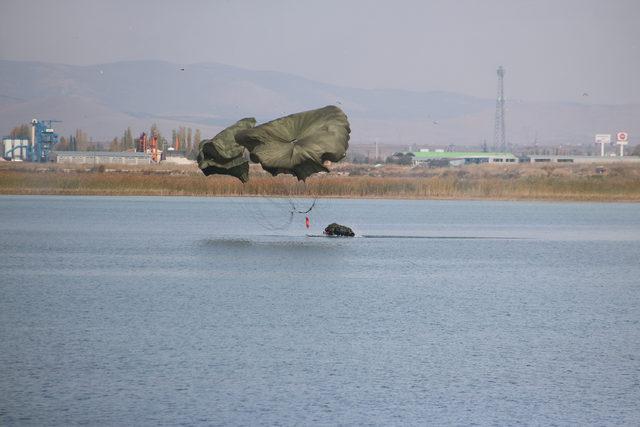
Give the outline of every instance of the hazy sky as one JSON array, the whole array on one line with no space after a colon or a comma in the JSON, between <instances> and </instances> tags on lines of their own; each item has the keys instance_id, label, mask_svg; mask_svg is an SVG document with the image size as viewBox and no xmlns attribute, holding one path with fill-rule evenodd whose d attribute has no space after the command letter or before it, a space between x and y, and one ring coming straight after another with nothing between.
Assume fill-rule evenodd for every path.
<instances>
[{"instance_id":1,"label":"hazy sky","mask_svg":"<svg viewBox=\"0 0 640 427\"><path fill-rule=\"evenodd\" d=\"M366 88L394 88L414 90L444 90L491 98L495 97L497 65L502 65L506 68L505 89L508 99L567 101L594 103L640 103L640 0L434 0L349 1L343 0L170 1L166 0L0 0L0 59L27 60L73 64L94 64L124 60L159 59L178 63L217 62L252 69L282 71L333 84Z\"/></svg>"}]
</instances>

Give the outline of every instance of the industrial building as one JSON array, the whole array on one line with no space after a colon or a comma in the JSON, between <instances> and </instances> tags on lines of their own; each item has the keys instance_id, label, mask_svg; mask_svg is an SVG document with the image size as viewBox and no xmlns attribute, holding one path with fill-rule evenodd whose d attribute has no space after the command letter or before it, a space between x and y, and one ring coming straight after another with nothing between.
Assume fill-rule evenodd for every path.
<instances>
[{"instance_id":1,"label":"industrial building","mask_svg":"<svg viewBox=\"0 0 640 427\"><path fill-rule=\"evenodd\" d=\"M517 157L510 153L463 152L447 152L443 150L422 150L417 152L413 152L413 165L426 165L440 161L446 161L450 165L455 166L467 164L498 163L573 163L577 164L614 163L618 162L631 163L636 163L640 162L640 157L632 156L590 156L568 155L528 155Z\"/></svg>"},{"instance_id":2,"label":"industrial building","mask_svg":"<svg viewBox=\"0 0 640 427\"><path fill-rule=\"evenodd\" d=\"M413 165L425 165L437 161L447 160L452 165L474 164L487 163L518 163L518 158L510 153L484 152L449 152L442 150L437 150L433 151L424 149L417 152L413 152Z\"/></svg>"},{"instance_id":3,"label":"industrial building","mask_svg":"<svg viewBox=\"0 0 640 427\"><path fill-rule=\"evenodd\" d=\"M7 160L21 161L28 159L29 141L28 139L19 139L3 138L2 145L3 143L3 153L2 157Z\"/></svg>"},{"instance_id":4,"label":"industrial building","mask_svg":"<svg viewBox=\"0 0 640 427\"><path fill-rule=\"evenodd\" d=\"M72 164L93 164L91 165L109 164L141 165L150 164L152 160L152 155L140 152L99 152L77 151L61 151L56 153L57 163Z\"/></svg>"},{"instance_id":5,"label":"industrial building","mask_svg":"<svg viewBox=\"0 0 640 427\"><path fill-rule=\"evenodd\" d=\"M521 163L572 163L581 164L604 163L614 163L618 162L631 163L636 163L640 162L640 157L632 156L579 156L543 155L529 155L519 159Z\"/></svg>"},{"instance_id":6,"label":"industrial building","mask_svg":"<svg viewBox=\"0 0 640 427\"><path fill-rule=\"evenodd\" d=\"M31 132L30 139L14 139L7 137L3 137L3 146L2 157L8 160L38 162L47 162L51 160L50 155L54 145L58 143L58 136L54 131L51 124L58 121L54 120L41 120L33 119L31 123Z\"/></svg>"}]
</instances>

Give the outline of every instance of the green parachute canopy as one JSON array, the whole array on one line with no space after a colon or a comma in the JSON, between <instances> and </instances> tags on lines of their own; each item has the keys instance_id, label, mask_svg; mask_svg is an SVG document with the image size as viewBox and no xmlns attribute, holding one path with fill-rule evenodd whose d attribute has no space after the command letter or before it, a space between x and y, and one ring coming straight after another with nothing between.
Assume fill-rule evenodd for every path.
<instances>
[{"instance_id":1,"label":"green parachute canopy","mask_svg":"<svg viewBox=\"0 0 640 427\"><path fill-rule=\"evenodd\" d=\"M236 143L235 138L235 134L240 131L254 127L256 123L255 118L243 118L231 126L223 130L211 139L201 141L199 145L199 152L197 158L198 166L206 176L213 174L222 174L234 176L239 179L244 183L249 179L249 168L248 161L243 157L244 151L244 147Z\"/></svg>"},{"instance_id":2,"label":"green parachute canopy","mask_svg":"<svg viewBox=\"0 0 640 427\"><path fill-rule=\"evenodd\" d=\"M326 161L338 162L346 156L350 131L349 123L346 115L341 109L335 106L328 106L318 109L294 114L274 120L264 124L237 132L234 137L236 142L249 150L251 160L260 163L263 168L274 176L281 173L291 174L304 181L308 177L314 173L329 170L322 164Z\"/></svg>"}]
</instances>

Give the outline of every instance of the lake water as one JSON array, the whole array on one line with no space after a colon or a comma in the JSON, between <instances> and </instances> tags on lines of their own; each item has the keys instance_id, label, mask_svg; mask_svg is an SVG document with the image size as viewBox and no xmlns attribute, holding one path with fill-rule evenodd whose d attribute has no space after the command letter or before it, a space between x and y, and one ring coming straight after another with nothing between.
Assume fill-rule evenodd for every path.
<instances>
[{"instance_id":1,"label":"lake water","mask_svg":"<svg viewBox=\"0 0 640 427\"><path fill-rule=\"evenodd\" d=\"M290 220L286 203L269 199L116 197L4 197L0 197L0 424L203 425L431 424L476 424L637 425L640 421L640 204L542 203L453 201L321 200L311 213L311 230L304 229L304 214ZM360 237L349 239L308 237L335 221L352 227Z\"/></svg>"}]
</instances>

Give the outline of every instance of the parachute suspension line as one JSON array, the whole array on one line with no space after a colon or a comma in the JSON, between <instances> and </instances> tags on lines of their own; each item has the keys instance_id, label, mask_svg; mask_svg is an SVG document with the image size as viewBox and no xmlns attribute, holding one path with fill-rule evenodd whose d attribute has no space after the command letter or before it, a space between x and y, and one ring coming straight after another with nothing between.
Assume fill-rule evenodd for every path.
<instances>
[{"instance_id":1,"label":"parachute suspension line","mask_svg":"<svg viewBox=\"0 0 640 427\"><path fill-rule=\"evenodd\" d=\"M314 187L309 187L305 181L304 186L305 192L304 192L307 197L309 196L313 197L310 206L308 203L308 198L305 200L289 199L291 210L291 215L298 214L305 215L305 220L304 224L306 229L310 229L311 225L310 217L310 213L315 207L318 201L319 195L318 191L309 191Z\"/></svg>"},{"instance_id":2,"label":"parachute suspension line","mask_svg":"<svg viewBox=\"0 0 640 427\"><path fill-rule=\"evenodd\" d=\"M255 198L255 205L251 208L247 208L246 210L253 218L253 222L257 224L264 229L270 231L279 231L286 230L292 223L294 219L294 212L290 212L286 219L281 216L283 205L279 205L277 201L273 200L268 197Z\"/></svg>"},{"instance_id":3,"label":"parachute suspension line","mask_svg":"<svg viewBox=\"0 0 640 427\"><path fill-rule=\"evenodd\" d=\"M322 204L318 200L320 197L320 193L307 183L303 182L293 183L286 184L284 193L279 196L258 196L253 203L243 209L252 217L253 222L266 230L273 231L282 231L288 229L295 220L297 222L298 215L304 216L304 223L306 228L311 228L311 222L310 213ZM324 177L315 177L316 180L322 180Z\"/></svg>"},{"instance_id":4,"label":"parachute suspension line","mask_svg":"<svg viewBox=\"0 0 640 427\"><path fill-rule=\"evenodd\" d=\"M291 214L293 215L294 213L303 214L307 214L311 212L315 206L318 198L317 195L313 200L313 201L309 208L305 210L300 210L295 204L292 200L289 200L291 207Z\"/></svg>"}]
</instances>

